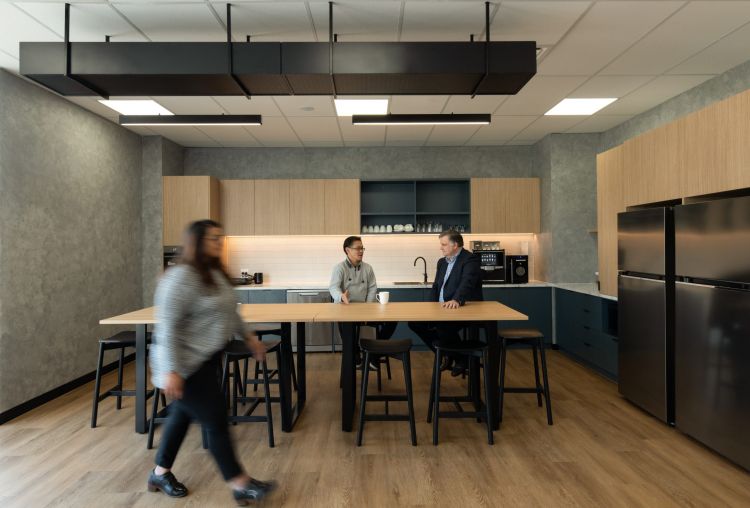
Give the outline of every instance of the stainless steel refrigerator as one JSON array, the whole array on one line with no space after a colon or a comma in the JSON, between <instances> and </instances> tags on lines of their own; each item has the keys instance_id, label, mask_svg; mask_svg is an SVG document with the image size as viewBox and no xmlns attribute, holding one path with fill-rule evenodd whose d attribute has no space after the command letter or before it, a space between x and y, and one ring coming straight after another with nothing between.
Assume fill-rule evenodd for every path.
<instances>
[{"instance_id":1,"label":"stainless steel refrigerator","mask_svg":"<svg viewBox=\"0 0 750 508\"><path fill-rule=\"evenodd\" d=\"M675 338L676 368L676 427L745 468L750 470L750 197L741 197L675 207L676 265L676 334Z\"/></svg>"},{"instance_id":2,"label":"stainless steel refrigerator","mask_svg":"<svg viewBox=\"0 0 750 508\"><path fill-rule=\"evenodd\" d=\"M618 213L618 324L619 328L618 347L618 389L623 396L654 416L668 423L672 423L674 415L673 375L674 313L674 233L673 210L669 207L664 207Z\"/></svg>"}]
</instances>

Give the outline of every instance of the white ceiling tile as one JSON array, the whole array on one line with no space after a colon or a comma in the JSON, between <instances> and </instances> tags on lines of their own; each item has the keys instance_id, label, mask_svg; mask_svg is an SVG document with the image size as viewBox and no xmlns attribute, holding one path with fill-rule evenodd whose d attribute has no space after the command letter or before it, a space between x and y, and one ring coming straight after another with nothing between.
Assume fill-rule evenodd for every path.
<instances>
[{"instance_id":1,"label":"white ceiling tile","mask_svg":"<svg viewBox=\"0 0 750 508\"><path fill-rule=\"evenodd\" d=\"M631 115L640 113L652 108L681 93L694 87L712 77L703 75L675 76L668 75L659 77L628 95L618 100L601 110L603 114L612 115Z\"/></svg>"},{"instance_id":2,"label":"white ceiling tile","mask_svg":"<svg viewBox=\"0 0 750 508\"><path fill-rule=\"evenodd\" d=\"M192 147L221 147L219 143L195 127L189 126L155 126L150 128L155 132L183 146Z\"/></svg>"},{"instance_id":3,"label":"white ceiling tile","mask_svg":"<svg viewBox=\"0 0 750 508\"><path fill-rule=\"evenodd\" d=\"M432 126L426 125L424 126L388 126L386 132L386 146L422 146L425 142L430 134Z\"/></svg>"},{"instance_id":4,"label":"white ceiling tile","mask_svg":"<svg viewBox=\"0 0 750 508\"><path fill-rule=\"evenodd\" d=\"M433 2L407 1L405 5L401 41L469 41L471 34L479 35L483 31L485 24L485 10L484 3L447 1Z\"/></svg>"},{"instance_id":5,"label":"white ceiling tile","mask_svg":"<svg viewBox=\"0 0 750 508\"><path fill-rule=\"evenodd\" d=\"M116 120L119 116L118 112L99 103L97 97L76 97L72 96L70 97L66 97L66 99L86 109L103 117Z\"/></svg>"},{"instance_id":6,"label":"white ceiling tile","mask_svg":"<svg viewBox=\"0 0 750 508\"><path fill-rule=\"evenodd\" d=\"M460 146L465 144L478 130L482 126L472 125L435 125L426 143L426 146Z\"/></svg>"},{"instance_id":7,"label":"white ceiling tile","mask_svg":"<svg viewBox=\"0 0 750 508\"><path fill-rule=\"evenodd\" d=\"M313 145L322 142L343 144L339 130L337 118L333 117L287 117L288 121L300 139L306 145Z\"/></svg>"},{"instance_id":8,"label":"white ceiling tile","mask_svg":"<svg viewBox=\"0 0 750 508\"><path fill-rule=\"evenodd\" d=\"M720 74L750 59L750 24L748 24L691 57L669 71L669 74Z\"/></svg>"},{"instance_id":9,"label":"white ceiling tile","mask_svg":"<svg viewBox=\"0 0 750 508\"><path fill-rule=\"evenodd\" d=\"M70 12L70 39L74 42L103 42L106 35L110 35L113 42L140 41L147 41L144 37L123 19L113 8L106 4L86 3L76 3L71 5ZM64 3L51 3L19 2L17 6L25 11L31 16L60 35L64 34Z\"/></svg>"},{"instance_id":10,"label":"white ceiling tile","mask_svg":"<svg viewBox=\"0 0 750 508\"><path fill-rule=\"evenodd\" d=\"M20 41L34 41L38 42L51 41L62 41L61 37L31 18L27 13L9 3L0 2L0 20L2 20L2 29L0 29L0 49L11 56L18 58Z\"/></svg>"},{"instance_id":11,"label":"white ceiling tile","mask_svg":"<svg viewBox=\"0 0 750 508\"><path fill-rule=\"evenodd\" d=\"M294 42L315 41L315 35L304 2L299 1L291 2L267 1L260 1L256 2L232 2L232 29L234 41L244 41L247 35L251 35L251 41L272 42ZM212 3L223 21L226 23L226 2L222 3Z\"/></svg>"},{"instance_id":12,"label":"white ceiling tile","mask_svg":"<svg viewBox=\"0 0 750 508\"><path fill-rule=\"evenodd\" d=\"M213 98L228 114L258 114L264 117L278 116L283 116L276 104L271 97L265 96L252 96L250 100L243 96L214 96Z\"/></svg>"},{"instance_id":13,"label":"white ceiling tile","mask_svg":"<svg viewBox=\"0 0 750 508\"><path fill-rule=\"evenodd\" d=\"M344 42L363 42L396 41L398 36L398 29L401 5L401 1L380 0L376 2L368 1L335 1L333 9L333 23L334 33L338 34L338 40ZM310 7L319 41L325 42L329 40L328 2L310 2Z\"/></svg>"},{"instance_id":14,"label":"white ceiling tile","mask_svg":"<svg viewBox=\"0 0 750 508\"><path fill-rule=\"evenodd\" d=\"M199 126L198 129L205 134L225 147L253 147L260 146L260 143L256 140L252 134L255 130L263 128L260 126L250 126L246 127L240 126Z\"/></svg>"},{"instance_id":15,"label":"white ceiling tile","mask_svg":"<svg viewBox=\"0 0 750 508\"><path fill-rule=\"evenodd\" d=\"M636 42L681 6L685 2L660 0L651 2L627 1L597 2L592 7L566 36L555 47L550 50L539 66L539 73L545 75L589 75L600 70L630 46Z\"/></svg>"},{"instance_id":16,"label":"white ceiling tile","mask_svg":"<svg viewBox=\"0 0 750 508\"><path fill-rule=\"evenodd\" d=\"M544 114L561 100L585 81L587 77L581 76L544 76L536 75L530 81L517 95L508 97L494 113L498 115L524 116Z\"/></svg>"},{"instance_id":17,"label":"white ceiling tile","mask_svg":"<svg viewBox=\"0 0 750 508\"><path fill-rule=\"evenodd\" d=\"M263 125L258 128L254 128L252 132L254 137L265 146L270 147L279 147L302 146L296 135L289 125L286 119L282 117L268 117L263 119Z\"/></svg>"},{"instance_id":18,"label":"white ceiling tile","mask_svg":"<svg viewBox=\"0 0 750 508\"><path fill-rule=\"evenodd\" d=\"M351 117L338 117L339 126L344 142L347 146L353 144L363 144L383 145L385 140L385 135L386 127L374 125L352 125Z\"/></svg>"},{"instance_id":19,"label":"white ceiling tile","mask_svg":"<svg viewBox=\"0 0 750 508\"><path fill-rule=\"evenodd\" d=\"M549 134L556 133L562 133L566 131L582 121L581 116L541 116L533 122L519 133L516 137L521 140L540 139Z\"/></svg>"},{"instance_id":20,"label":"white ceiling tile","mask_svg":"<svg viewBox=\"0 0 750 508\"><path fill-rule=\"evenodd\" d=\"M478 95L472 99L471 96L461 95L455 95L450 97L444 109L444 113L492 113L499 107L501 103L507 99L507 96L491 95Z\"/></svg>"},{"instance_id":21,"label":"white ceiling tile","mask_svg":"<svg viewBox=\"0 0 750 508\"><path fill-rule=\"evenodd\" d=\"M336 116L333 104L333 99L329 96L282 96L278 97L274 97L274 101L283 114L288 117L331 117Z\"/></svg>"},{"instance_id":22,"label":"white ceiling tile","mask_svg":"<svg viewBox=\"0 0 750 508\"><path fill-rule=\"evenodd\" d=\"M587 1L506 1L501 3L490 29L491 41L535 40L538 45L555 45L592 3Z\"/></svg>"},{"instance_id":23,"label":"white ceiling tile","mask_svg":"<svg viewBox=\"0 0 750 508\"><path fill-rule=\"evenodd\" d=\"M604 98L609 97L618 98L626 95L654 78L654 76L603 76L599 75L593 77L569 94L569 97L576 98Z\"/></svg>"},{"instance_id":24,"label":"white ceiling tile","mask_svg":"<svg viewBox=\"0 0 750 508\"><path fill-rule=\"evenodd\" d=\"M419 96L411 95L409 96L392 96L389 105L389 113L394 114L437 114L442 112L450 96L445 95L435 96Z\"/></svg>"},{"instance_id":25,"label":"white ceiling tile","mask_svg":"<svg viewBox=\"0 0 750 508\"><path fill-rule=\"evenodd\" d=\"M15 73L19 73L19 59L5 52L0 50L0 69L4 69L11 72Z\"/></svg>"},{"instance_id":26,"label":"white ceiling tile","mask_svg":"<svg viewBox=\"0 0 750 508\"><path fill-rule=\"evenodd\" d=\"M175 114L184 115L193 115L222 114L226 111L209 96L153 96L152 99Z\"/></svg>"},{"instance_id":27,"label":"white ceiling tile","mask_svg":"<svg viewBox=\"0 0 750 508\"><path fill-rule=\"evenodd\" d=\"M587 118L580 123L569 129L565 132L572 133L581 133L602 132L618 125L633 117L629 115L608 115L596 114Z\"/></svg>"},{"instance_id":28,"label":"white ceiling tile","mask_svg":"<svg viewBox=\"0 0 750 508\"><path fill-rule=\"evenodd\" d=\"M683 61L712 43L750 21L750 2L742 1L702 1L691 2L673 15L605 68L601 74L661 74Z\"/></svg>"},{"instance_id":29,"label":"white ceiling tile","mask_svg":"<svg viewBox=\"0 0 750 508\"><path fill-rule=\"evenodd\" d=\"M115 3L115 7L146 34L153 41L204 42L219 42L226 41L226 32L222 26L205 3L171 3L167 4L141 3Z\"/></svg>"},{"instance_id":30,"label":"white ceiling tile","mask_svg":"<svg viewBox=\"0 0 750 508\"><path fill-rule=\"evenodd\" d=\"M481 126L471 138L467 141L466 145L500 145L513 138L521 131L539 117L537 116L493 116L491 124L486 126Z\"/></svg>"}]
</instances>

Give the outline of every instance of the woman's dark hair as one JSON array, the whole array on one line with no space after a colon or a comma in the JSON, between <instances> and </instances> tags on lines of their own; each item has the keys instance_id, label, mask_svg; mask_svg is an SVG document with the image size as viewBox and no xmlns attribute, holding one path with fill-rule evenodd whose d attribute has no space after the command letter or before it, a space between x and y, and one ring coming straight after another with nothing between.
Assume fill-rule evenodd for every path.
<instances>
[{"instance_id":1,"label":"woman's dark hair","mask_svg":"<svg viewBox=\"0 0 750 508\"><path fill-rule=\"evenodd\" d=\"M221 224L212 220L201 220L191 223L186 229L183 236L183 247L180 259L180 263L186 265L191 266L198 271L202 281L206 286L212 287L216 287L216 282L212 275L212 269L218 270L231 283L231 279L222 264L220 258L212 258L205 254L204 249L204 240L209 229L214 228L222 228Z\"/></svg>"},{"instance_id":2,"label":"woman's dark hair","mask_svg":"<svg viewBox=\"0 0 750 508\"><path fill-rule=\"evenodd\" d=\"M464 243L463 238L461 234L454 230L448 230L441 232L439 236L440 238L444 237L448 237L450 241L456 244L460 247L463 247Z\"/></svg>"},{"instance_id":3,"label":"woman's dark hair","mask_svg":"<svg viewBox=\"0 0 750 508\"><path fill-rule=\"evenodd\" d=\"M349 236L344 240L343 247L344 252L346 253L346 249L351 247L356 241L362 241L361 237L357 236Z\"/></svg>"}]
</instances>

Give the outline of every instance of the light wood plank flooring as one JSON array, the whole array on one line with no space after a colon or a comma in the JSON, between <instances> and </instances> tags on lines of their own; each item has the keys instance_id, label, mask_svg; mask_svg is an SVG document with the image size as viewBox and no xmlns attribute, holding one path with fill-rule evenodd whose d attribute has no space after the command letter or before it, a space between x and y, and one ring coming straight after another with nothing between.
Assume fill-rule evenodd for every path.
<instances>
[{"instance_id":1,"label":"light wood plank flooring","mask_svg":"<svg viewBox=\"0 0 750 508\"><path fill-rule=\"evenodd\" d=\"M537 408L534 395L510 394L506 397L505 419L492 447L487 445L484 427L471 420L442 420L440 446L431 445L431 428L425 421L432 354L413 352L413 362L419 447L409 446L406 422L367 422L363 447L355 447L355 435L340 432L338 376L339 355L311 353L308 357L308 405L293 434L282 434L276 413L276 448L268 449L265 424L245 424L232 428L239 454L249 473L262 479L275 478L282 487L265 502L265 506L303 506L307 507L390 506L543 506L750 506L750 475L677 431L653 419L619 397L614 384L555 351L548 352L555 426L547 426L543 408ZM126 399L122 411L114 411L114 398L101 403L98 429L89 429L92 383L0 427L0 507L232 506L233 501L208 453L201 448L199 427L192 427L173 470L192 492L182 501L145 491L145 482L155 452L145 450L146 437L133 432L132 399ZM529 352L513 351L509 355L509 384L525 384L533 378ZM399 362L393 362L394 379L386 384L385 391L398 391L403 385ZM449 379L445 390L463 391L461 380ZM105 386L113 382L113 375L107 375Z\"/></svg>"}]
</instances>

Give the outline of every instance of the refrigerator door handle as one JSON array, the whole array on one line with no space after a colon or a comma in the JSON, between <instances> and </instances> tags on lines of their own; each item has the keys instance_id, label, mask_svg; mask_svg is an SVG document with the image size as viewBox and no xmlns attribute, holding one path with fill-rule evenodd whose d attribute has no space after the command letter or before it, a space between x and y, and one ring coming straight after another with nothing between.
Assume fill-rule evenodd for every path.
<instances>
[{"instance_id":1,"label":"refrigerator door handle","mask_svg":"<svg viewBox=\"0 0 750 508\"><path fill-rule=\"evenodd\" d=\"M675 284L679 284L680 285L696 287L705 288L712 288L716 290L717 286L708 284L700 284L682 281L675 281Z\"/></svg>"},{"instance_id":2,"label":"refrigerator door handle","mask_svg":"<svg viewBox=\"0 0 750 508\"><path fill-rule=\"evenodd\" d=\"M619 277L632 279L637 280L642 280L661 283L663 284L666 282L662 279L654 279L642 277L640 277L628 275L619 274Z\"/></svg>"}]
</instances>

